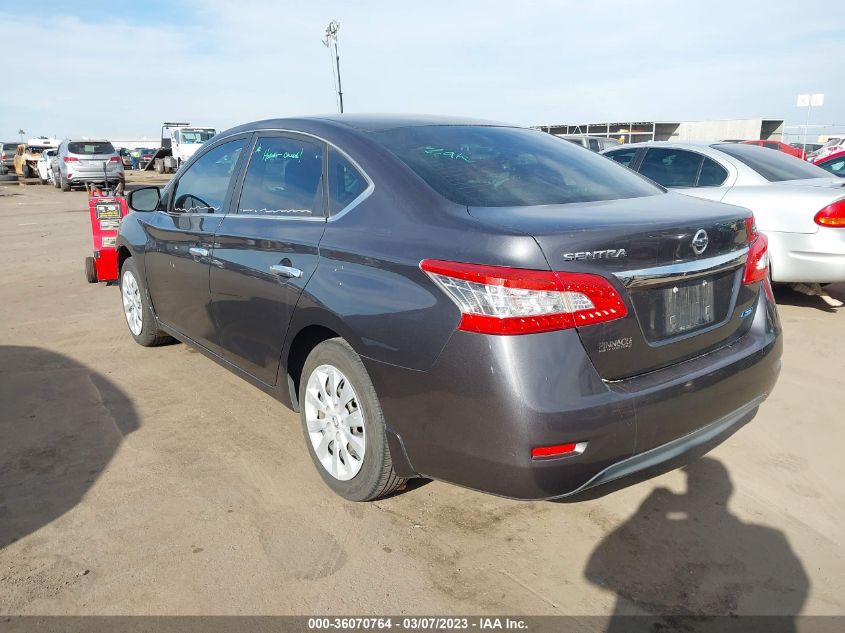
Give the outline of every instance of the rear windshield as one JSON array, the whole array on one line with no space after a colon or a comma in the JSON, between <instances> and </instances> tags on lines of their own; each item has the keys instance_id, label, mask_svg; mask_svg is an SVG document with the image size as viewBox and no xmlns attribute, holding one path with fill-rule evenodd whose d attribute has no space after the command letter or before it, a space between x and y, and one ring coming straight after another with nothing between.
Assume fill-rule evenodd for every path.
<instances>
[{"instance_id":1,"label":"rear windshield","mask_svg":"<svg viewBox=\"0 0 845 633\"><path fill-rule=\"evenodd\" d=\"M636 174L599 155L583 151L562 139L538 130L487 126L420 126L372 132L371 137L394 154L436 191L453 202L468 206L494 207L560 204L640 197L659 194L663 191Z\"/></svg>"},{"instance_id":2,"label":"rear windshield","mask_svg":"<svg viewBox=\"0 0 845 633\"><path fill-rule=\"evenodd\" d=\"M18 144L14 143L5 143L3 144L2 145L2 150L5 151L13 150L13 151L17 149Z\"/></svg>"},{"instance_id":3,"label":"rear windshield","mask_svg":"<svg viewBox=\"0 0 845 633\"><path fill-rule=\"evenodd\" d=\"M110 142L92 142L85 141L81 142L70 142L68 145L68 152L72 154L90 155L103 154L110 154L115 152L114 148Z\"/></svg>"},{"instance_id":4,"label":"rear windshield","mask_svg":"<svg viewBox=\"0 0 845 633\"><path fill-rule=\"evenodd\" d=\"M770 182L830 177L827 172L801 159L782 152L775 152L749 144L718 144L711 146L737 159L745 164Z\"/></svg>"}]
</instances>

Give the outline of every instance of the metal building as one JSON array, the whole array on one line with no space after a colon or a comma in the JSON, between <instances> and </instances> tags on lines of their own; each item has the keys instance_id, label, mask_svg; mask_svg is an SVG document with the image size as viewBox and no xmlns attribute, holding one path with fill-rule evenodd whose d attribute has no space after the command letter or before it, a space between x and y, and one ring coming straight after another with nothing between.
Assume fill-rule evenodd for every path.
<instances>
[{"instance_id":1,"label":"metal building","mask_svg":"<svg viewBox=\"0 0 845 633\"><path fill-rule=\"evenodd\" d=\"M606 137L612 137L625 143L651 141L709 141L732 140L782 140L784 120L756 118L758 119L739 119L688 121L679 122L657 121L646 122L636 121L604 123L563 124L551 125L538 125L533 127L557 135L586 135Z\"/></svg>"}]
</instances>

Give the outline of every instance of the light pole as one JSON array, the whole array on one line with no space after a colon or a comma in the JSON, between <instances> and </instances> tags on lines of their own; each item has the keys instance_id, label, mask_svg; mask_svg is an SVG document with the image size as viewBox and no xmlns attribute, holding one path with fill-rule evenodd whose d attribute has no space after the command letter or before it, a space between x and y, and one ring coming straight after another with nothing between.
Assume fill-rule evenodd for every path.
<instances>
[{"instance_id":1,"label":"light pole","mask_svg":"<svg viewBox=\"0 0 845 633\"><path fill-rule=\"evenodd\" d=\"M824 94L819 93L817 94L807 94L799 95L797 101L797 107L807 107L807 115L803 133L802 150L804 152L804 156L806 159L806 144L807 130L809 126L810 118L810 112L812 107L819 107L823 105L824 99Z\"/></svg>"},{"instance_id":2,"label":"light pole","mask_svg":"<svg viewBox=\"0 0 845 633\"><path fill-rule=\"evenodd\" d=\"M338 45L338 33L340 25L337 20L332 20L326 28L325 33L325 38L321 41L329 50L331 59L332 42L334 46L334 58L332 65L333 78L336 80L336 86L338 97L339 112L342 114L344 110L339 61Z\"/></svg>"}]
</instances>

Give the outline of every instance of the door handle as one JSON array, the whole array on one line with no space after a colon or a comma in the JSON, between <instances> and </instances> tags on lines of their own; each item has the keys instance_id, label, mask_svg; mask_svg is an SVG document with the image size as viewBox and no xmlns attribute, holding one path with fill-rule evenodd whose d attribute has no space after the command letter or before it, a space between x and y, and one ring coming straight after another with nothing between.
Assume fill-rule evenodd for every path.
<instances>
[{"instance_id":1,"label":"door handle","mask_svg":"<svg viewBox=\"0 0 845 633\"><path fill-rule=\"evenodd\" d=\"M207 249L200 247L191 247L187 250L192 256L201 257L206 257L209 255L209 251Z\"/></svg>"},{"instance_id":2,"label":"door handle","mask_svg":"<svg viewBox=\"0 0 845 633\"><path fill-rule=\"evenodd\" d=\"M294 267L278 264L270 266L270 271L279 276L287 278L298 278L302 277L302 270Z\"/></svg>"}]
</instances>

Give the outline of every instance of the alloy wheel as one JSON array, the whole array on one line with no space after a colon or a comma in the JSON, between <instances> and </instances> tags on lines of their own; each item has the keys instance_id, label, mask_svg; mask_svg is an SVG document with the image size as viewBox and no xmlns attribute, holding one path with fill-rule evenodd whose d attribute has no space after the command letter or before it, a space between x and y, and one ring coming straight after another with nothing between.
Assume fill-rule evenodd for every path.
<instances>
[{"instance_id":1,"label":"alloy wheel","mask_svg":"<svg viewBox=\"0 0 845 633\"><path fill-rule=\"evenodd\" d=\"M132 333L136 336L140 336L143 325L143 317L140 290L136 280L131 271L127 270L122 276L121 291L125 316L129 327Z\"/></svg>"},{"instance_id":2,"label":"alloy wheel","mask_svg":"<svg viewBox=\"0 0 845 633\"><path fill-rule=\"evenodd\" d=\"M363 414L360 408L359 400L352 385L344 374L334 365L320 365L312 372L307 381L304 404L306 424L309 438L318 460L328 473L337 480L346 481L355 477L361 469L366 449L366 437Z\"/></svg>"}]
</instances>

